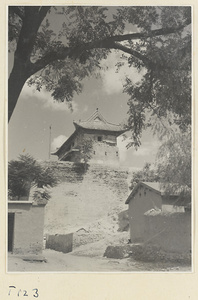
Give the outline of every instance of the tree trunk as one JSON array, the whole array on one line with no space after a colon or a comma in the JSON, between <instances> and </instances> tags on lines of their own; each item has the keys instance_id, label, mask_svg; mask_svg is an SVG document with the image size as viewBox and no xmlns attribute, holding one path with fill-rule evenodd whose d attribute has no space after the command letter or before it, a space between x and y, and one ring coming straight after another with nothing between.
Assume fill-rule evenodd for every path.
<instances>
[{"instance_id":1,"label":"tree trunk","mask_svg":"<svg viewBox=\"0 0 198 300\"><path fill-rule=\"evenodd\" d=\"M14 64L13 68L8 81L8 122L9 122L16 105L17 101L25 82L26 81L28 77L26 74L25 66L24 62L23 62L16 58Z\"/></svg>"}]
</instances>

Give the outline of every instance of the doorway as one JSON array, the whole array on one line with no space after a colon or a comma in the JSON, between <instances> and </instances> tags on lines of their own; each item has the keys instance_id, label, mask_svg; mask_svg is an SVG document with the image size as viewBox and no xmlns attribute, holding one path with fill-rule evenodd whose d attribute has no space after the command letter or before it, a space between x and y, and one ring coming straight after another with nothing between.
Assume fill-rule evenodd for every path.
<instances>
[{"instance_id":1,"label":"doorway","mask_svg":"<svg viewBox=\"0 0 198 300\"><path fill-rule=\"evenodd\" d=\"M13 213L8 213L8 252L12 252L13 251L14 241L14 224L15 214Z\"/></svg>"}]
</instances>

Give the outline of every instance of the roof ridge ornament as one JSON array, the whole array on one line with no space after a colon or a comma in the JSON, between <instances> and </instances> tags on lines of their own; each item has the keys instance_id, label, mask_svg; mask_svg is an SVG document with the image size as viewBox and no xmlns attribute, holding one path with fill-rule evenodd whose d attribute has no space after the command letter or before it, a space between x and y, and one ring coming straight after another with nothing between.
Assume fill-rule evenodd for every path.
<instances>
[{"instance_id":1,"label":"roof ridge ornament","mask_svg":"<svg viewBox=\"0 0 198 300\"><path fill-rule=\"evenodd\" d=\"M75 121L73 123L76 128L79 127L90 130L99 130L113 132L118 136L127 131L122 125L115 124L108 122L98 110L98 107L94 112L87 120L83 120Z\"/></svg>"},{"instance_id":2,"label":"roof ridge ornament","mask_svg":"<svg viewBox=\"0 0 198 300\"><path fill-rule=\"evenodd\" d=\"M98 119L105 123L108 123L105 119L101 113L100 113L98 108L97 107L95 112L94 110L94 113L85 121L81 121L83 122L87 122L96 121L94 120Z\"/></svg>"}]
</instances>

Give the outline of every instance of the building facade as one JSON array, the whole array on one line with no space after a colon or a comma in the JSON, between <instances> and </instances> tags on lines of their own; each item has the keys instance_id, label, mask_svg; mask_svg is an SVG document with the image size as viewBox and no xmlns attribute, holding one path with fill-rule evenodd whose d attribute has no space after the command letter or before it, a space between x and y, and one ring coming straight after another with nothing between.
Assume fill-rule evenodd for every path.
<instances>
[{"instance_id":1,"label":"building facade","mask_svg":"<svg viewBox=\"0 0 198 300\"><path fill-rule=\"evenodd\" d=\"M181 213L184 212L184 204L182 200L178 200L178 195L171 195L169 196L165 194L159 182L139 182L134 188L131 193L128 197L125 203L129 205L129 216L130 238L131 242L142 242L144 238L146 225L145 224L145 213L151 210L160 211L164 213L173 213L177 212Z\"/></svg>"},{"instance_id":2,"label":"building facade","mask_svg":"<svg viewBox=\"0 0 198 300\"><path fill-rule=\"evenodd\" d=\"M56 152L52 153L53 155L57 155L59 160L63 161L80 162L84 162L84 154L82 150L82 146L88 141L90 141L91 148L90 153L90 163L96 163L119 164L119 151L117 145L117 137L126 131L121 125L118 125L107 122L101 114L97 109L93 114L88 120L84 121L73 122L75 127L75 131L63 144Z\"/></svg>"},{"instance_id":3,"label":"building facade","mask_svg":"<svg viewBox=\"0 0 198 300\"><path fill-rule=\"evenodd\" d=\"M11 252L15 254L29 255L30 254L41 254L43 247L43 241L44 219L44 212L45 206L47 202L44 200L37 201L31 202L33 201L18 200L20 201L8 201L8 252Z\"/></svg>"}]
</instances>

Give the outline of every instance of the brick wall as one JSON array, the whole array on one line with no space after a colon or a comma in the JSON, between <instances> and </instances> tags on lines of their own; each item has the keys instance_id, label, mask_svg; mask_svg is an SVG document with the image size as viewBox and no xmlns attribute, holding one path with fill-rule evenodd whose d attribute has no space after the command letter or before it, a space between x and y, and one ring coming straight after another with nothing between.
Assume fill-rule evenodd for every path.
<instances>
[{"instance_id":1,"label":"brick wall","mask_svg":"<svg viewBox=\"0 0 198 300\"><path fill-rule=\"evenodd\" d=\"M85 141L83 140L90 140L93 142L92 147L93 147L92 152L92 156L90 160L91 163L98 163L115 164L119 165L119 150L117 146L117 141L116 136L111 134L110 132L98 131L96 132L92 130L88 130L78 129L72 141L71 142L71 146L65 147L64 151L62 148L62 154L59 156L62 157L63 153L68 151L73 148L76 149ZM70 155L69 161L80 163L83 158L82 157L80 152L72 152ZM98 137L100 137L102 141L98 141Z\"/></svg>"}]
</instances>

